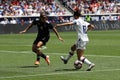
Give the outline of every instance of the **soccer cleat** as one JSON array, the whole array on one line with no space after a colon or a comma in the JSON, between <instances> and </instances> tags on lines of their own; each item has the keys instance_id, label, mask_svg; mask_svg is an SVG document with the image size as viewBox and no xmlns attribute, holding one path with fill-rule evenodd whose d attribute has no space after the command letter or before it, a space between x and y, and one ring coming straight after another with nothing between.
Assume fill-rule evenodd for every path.
<instances>
[{"instance_id":1,"label":"soccer cleat","mask_svg":"<svg viewBox=\"0 0 120 80\"><path fill-rule=\"evenodd\" d=\"M63 64L67 64L68 61L62 56L60 56L60 59L65 63Z\"/></svg>"},{"instance_id":2,"label":"soccer cleat","mask_svg":"<svg viewBox=\"0 0 120 80\"><path fill-rule=\"evenodd\" d=\"M91 71L92 68L96 66L95 65L94 63L91 63L88 68L87 71Z\"/></svg>"},{"instance_id":3,"label":"soccer cleat","mask_svg":"<svg viewBox=\"0 0 120 80\"><path fill-rule=\"evenodd\" d=\"M37 61L36 60L35 65L39 65L40 63L41 62Z\"/></svg>"},{"instance_id":4,"label":"soccer cleat","mask_svg":"<svg viewBox=\"0 0 120 80\"><path fill-rule=\"evenodd\" d=\"M50 65L50 60L48 55L47 54L45 61L46 59L47 64Z\"/></svg>"},{"instance_id":5,"label":"soccer cleat","mask_svg":"<svg viewBox=\"0 0 120 80\"><path fill-rule=\"evenodd\" d=\"M48 48L45 46L40 47L42 48L38 48L38 50L44 50Z\"/></svg>"}]
</instances>

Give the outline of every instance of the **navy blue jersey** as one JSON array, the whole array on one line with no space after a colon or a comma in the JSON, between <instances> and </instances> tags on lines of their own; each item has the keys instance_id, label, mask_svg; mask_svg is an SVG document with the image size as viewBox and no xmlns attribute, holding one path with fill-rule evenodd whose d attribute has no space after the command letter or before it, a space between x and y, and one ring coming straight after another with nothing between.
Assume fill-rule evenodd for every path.
<instances>
[{"instance_id":1,"label":"navy blue jersey","mask_svg":"<svg viewBox=\"0 0 120 80\"><path fill-rule=\"evenodd\" d=\"M37 25L38 31L38 37L41 37L50 36L50 29L53 29L53 27L51 23L47 22L41 22L38 20L34 20L33 23L33 25Z\"/></svg>"}]
</instances>

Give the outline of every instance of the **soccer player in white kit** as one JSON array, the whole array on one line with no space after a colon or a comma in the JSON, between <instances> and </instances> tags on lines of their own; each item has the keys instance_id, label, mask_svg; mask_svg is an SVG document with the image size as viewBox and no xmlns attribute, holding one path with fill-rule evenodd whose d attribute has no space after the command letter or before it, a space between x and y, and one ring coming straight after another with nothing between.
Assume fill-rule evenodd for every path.
<instances>
[{"instance_id":1,"label":"soccer player in white kit","mask_svg":"<svg viewBox=\"0 0 120 80\"><path fill-rule=\"evenodd\" d=\"M91 71L91 70L95 65L95 64L91 62L85 57L84 57L83 53L84 55L84 51L86 48L86 46L89 41L89 39L87 35L87 31L95 28L94 27L92 24L91 24L85 21L80 17L81 15L79 11L75 11L73 17L74 15L74 20L71 22L70 22L59 24L56 25L56 28L59 27L73 25L75 25L75 29L76 29L78 35L78 39L77 39L76 43L71 46L71 49L68 55L65 57L62 56L60 57L61 59L64 63L65 64L67 64L68 60L73 56L75 50L76 52L77 50L77 56L78 60L80 60L84 63L85 63L89 66L87 70L87 71Z\"/></svg>"}]
</instances>

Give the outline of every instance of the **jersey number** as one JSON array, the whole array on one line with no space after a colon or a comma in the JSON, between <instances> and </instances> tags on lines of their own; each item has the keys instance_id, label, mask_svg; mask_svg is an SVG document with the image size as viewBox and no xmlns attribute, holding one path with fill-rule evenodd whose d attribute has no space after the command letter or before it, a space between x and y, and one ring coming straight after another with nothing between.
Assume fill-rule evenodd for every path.
<instances>
[{"instance_id":1,"label":"jersey number","mask_svg":"<svg viewBox=\"0 0 120 80\"><path fill-rule=\"evenodd\" d=\"M86 34L87 34L87 28L84 24L83 26L83 33Z\"/></svg>"}]
</instances>

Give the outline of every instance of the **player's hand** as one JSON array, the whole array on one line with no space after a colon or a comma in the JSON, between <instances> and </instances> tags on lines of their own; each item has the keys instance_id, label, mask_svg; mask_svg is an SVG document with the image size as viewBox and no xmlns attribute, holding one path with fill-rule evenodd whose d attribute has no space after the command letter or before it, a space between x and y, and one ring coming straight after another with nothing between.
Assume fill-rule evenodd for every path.
<instances>
[{"instance_id":1,"label":"player's hand","mask_svg":"<svg viewBox=\"0 0 120 80\"><path fill-rule=\"evenodd\" d=\"M91 24L88 26L88 30L93 30L94 29L94 25Z\"/></svg>"},{"instance_id":2,"label":"player's hand","mask_svg":"<svg viewBox=\"0 0 120 80\"><path fill-rule=\"evenodd\" d=\"M24 30L22 31L18 32L21 34L26 32L26 30Z\"/></svg>"},{"instance_id":3,"label":"player's hand","mask_svg":"<svg viewBox=\"0 0 120 80\"><path fill-rule=\"evenodd\" d=\"M59 39L60 41L64 42L64 41L60 36Z\"/></svg>"}]
</instances>

